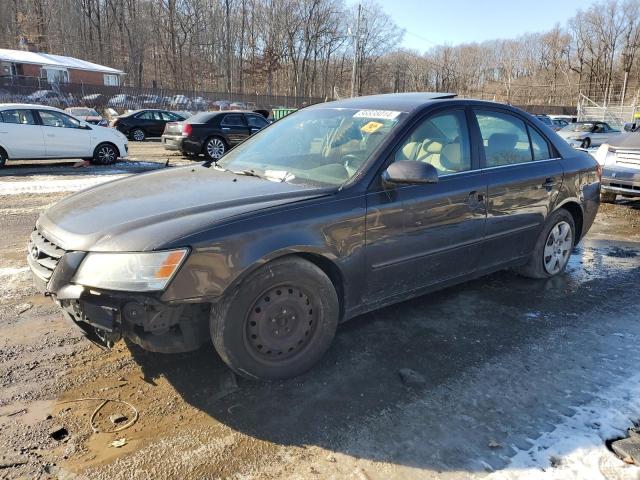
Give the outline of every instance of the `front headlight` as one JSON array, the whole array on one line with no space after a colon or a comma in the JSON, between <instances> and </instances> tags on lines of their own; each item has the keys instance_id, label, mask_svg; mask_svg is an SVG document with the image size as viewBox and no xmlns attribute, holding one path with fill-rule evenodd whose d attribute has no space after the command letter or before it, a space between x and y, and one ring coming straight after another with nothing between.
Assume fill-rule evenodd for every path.
<instances>
[{"instance_id":1,"label":"front headlight","mask_svg":"<svg viewBox=\"0 0 640 480\"><path fill-rule=\"evenodd\" d=\"M187 255L188 249L181 249L168 251L136 253L89 253L82 262L72 282L85 286L105 289L138 292L163 290L175 274Z\"/></svg>"}]
</instances>

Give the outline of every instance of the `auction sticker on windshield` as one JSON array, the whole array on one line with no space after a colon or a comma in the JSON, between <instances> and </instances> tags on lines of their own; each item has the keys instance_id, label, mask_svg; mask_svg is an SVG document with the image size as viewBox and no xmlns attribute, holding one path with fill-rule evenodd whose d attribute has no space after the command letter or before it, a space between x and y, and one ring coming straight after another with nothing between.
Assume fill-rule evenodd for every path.
<instances>
[{"instance_id":1,"label":"auction sticker on windshield","mask_svg":"<svg viewBox=\"0 0 640 480\"><path fill-rule=\"evenodd\" d=\"M394 119L402 113L399 111L375 110L360 110L352 116L355 118L366 118L385 119L390 120Z\"/></svg>"},{"instance_id":2,"label":"auction sticker on windshield","mask_svg":"<svg viewBox=\"0 0 640 480\"><path fill-rule=\"evenodd\" d=\"M383 127L383 124L379 122L378 122L373 121L369 122L363 126L362 126L360 130L365 133L372 133L378 130L382 127Z\"/></svg>"}]
</instances>

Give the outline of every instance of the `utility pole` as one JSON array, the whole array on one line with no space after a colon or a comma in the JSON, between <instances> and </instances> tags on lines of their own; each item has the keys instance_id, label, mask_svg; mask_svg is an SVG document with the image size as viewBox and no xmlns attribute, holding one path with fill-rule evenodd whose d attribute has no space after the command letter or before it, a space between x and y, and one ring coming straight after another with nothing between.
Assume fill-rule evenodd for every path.
<instances>
[{"instance_id":1,"label":"utility pole","mask_svg":"<svg viewBox=\"0 0 640 480\"><path fill-rule=\"evenodd\" d=\"M356 28L355 32L354 47L354 53L352 69L351 84L351 97L355 97L356 70L357 68L357 60L359 49L360 29L361 17L361 13L362 5L358 3L358 10Z\"/></svg>"}]
</instances>

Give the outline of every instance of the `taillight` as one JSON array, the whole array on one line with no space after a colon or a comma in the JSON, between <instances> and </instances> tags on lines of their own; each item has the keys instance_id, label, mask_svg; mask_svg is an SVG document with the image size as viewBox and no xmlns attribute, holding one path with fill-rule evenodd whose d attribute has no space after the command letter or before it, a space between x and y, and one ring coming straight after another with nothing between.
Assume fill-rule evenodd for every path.
<instances>
[{"instance_id":1,"label":"taillight","mask_svg":"<svg viewBox=\"0 0 640 480\"><path fill-rule=\"evenodd\" d=\"M602 177L602 171L603 169L601 164L599 163L597 163L596 171L597 175L599 181L601 181Z\"/></svg>"},{"instance_id":2,"label":"taillight","mask_svg":"<svg viewBox=\"0 0 640 480\"><path fill-rule=\"evenodd\" d=\"M192 125L188 123L184 123L182 127L182 135L185 136L190 136L192 133L192 129L193 131Z\"/></svg>"}]
</instances>

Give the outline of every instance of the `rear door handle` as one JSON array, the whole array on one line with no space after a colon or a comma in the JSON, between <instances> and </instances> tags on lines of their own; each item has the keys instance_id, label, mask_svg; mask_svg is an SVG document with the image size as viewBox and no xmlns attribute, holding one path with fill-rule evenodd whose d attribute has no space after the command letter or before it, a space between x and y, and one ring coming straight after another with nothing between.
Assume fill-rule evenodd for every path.
<instances>
[{"instance_id":1,"label":"rear door handle","mask_svg":"<svg viewBox=\"0 0 640 480\"><path fill-rule=\"evenodd\" d=\"M476 191L470 191L468 198L468 204L471 209L476 209L484 205L485 197L485 193Z\"/></svg>"}]
</instances>

